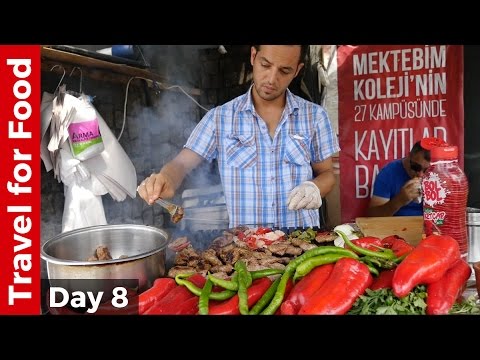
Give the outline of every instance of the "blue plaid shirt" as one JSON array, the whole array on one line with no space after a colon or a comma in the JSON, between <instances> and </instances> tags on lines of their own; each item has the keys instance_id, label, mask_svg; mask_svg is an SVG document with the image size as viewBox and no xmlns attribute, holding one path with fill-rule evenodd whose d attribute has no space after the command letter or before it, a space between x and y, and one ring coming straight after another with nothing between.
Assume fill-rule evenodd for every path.
<instances>
[{"instance_id":1,"label":"blue plaid shirt","mask_svg":"<svg viewBox=\"0 0 480 360\"><path fill-rule=\"evenodd\" d=\"M305 100L287 90L286 105L273 139L270 136L266 124L256 112L252 101L251 88L247 93L209 111L198 124L190 136L185 146L209 161L217 159L228 211L230 226L245 225L267 225L281 227L299 227L320 226L319 209L293 211L288 209L287 204L288 195L293 188L305 181L313 178L311 163L321 162L339 151L337 138L333 131L325 109L319 105Z\"/></svg>"}]
</instances>

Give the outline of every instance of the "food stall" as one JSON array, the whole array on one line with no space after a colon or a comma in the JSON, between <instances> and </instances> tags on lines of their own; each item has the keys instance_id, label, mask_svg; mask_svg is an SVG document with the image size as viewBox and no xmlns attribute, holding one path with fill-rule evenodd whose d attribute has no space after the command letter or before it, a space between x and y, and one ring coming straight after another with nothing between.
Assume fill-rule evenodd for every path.
<instances>
[{"instance_id":1,"label":"food stall","mask_svg":"<svg viewBox=\"0 0 480 360\"><path fill-rule=\"evenodd\" d=\"M147 205L137 198L125 199L121 208L109 198L104 197L106 219L111 223L135 224L141 227L161 229L163 241L154 241L147 246L115 248L114 242L107 243L112 258L87 260L103 243L103 236L89 236L93 229L79 230L73 235L81 238L85 245L73 255L60 246L52 246L51 240L58 244L67 236L73 244L70 233L59 234L58 225L43 242L42 256L49 268L59 264L63 270L78 266L96 277L99 269L128 268L132 264L138 264L136 273L122 272L116 279L132 276L139 279L139 286L128 293L129 302L135 306L116 307L109 303L100 305L97 314L185 315L208 314L290 315L311 314L473 314L480 313L474 273L471 267L466 268L452 242L436 234L426 242L436 256L424 249L423 217L366 217L362 213L347 221L324 221L319 228L281 228L274 225L254 224L232 228L225 226L225 214L217 211L223 204L215 204L215 211L202 211L203 204L199 203L194 216L203 215L201 230L184 227L186 223L194 224L195 219L179 193L170 204ZM126 114L115 110L104 111L99 103L99 113L106 114L117 111L116 120L107 119L116 135L124 133L121 143L135 167L139 180L150 175L175 154L195 124L190 123L180 128L174 126L177 118L170 115L175 103L184 105L183 93L161 95L169 97L164 116L165 126L149 118L157 116L152 109L136 114L135 121L125 121ZM138 74L149 78L144 89L136 86L137 100L143 90L149 93L155 90L155 82L163 79L144 70L122 75L122 87L130 84L129 77ZM46 308L49 314L85 314L85 307ZM143 243L134 226L126 227L127 240L122 237L122 242ZM188 179L184 189L211 185L205 182L198 184L194 176ZM406 269L411 259L420 258L424 263L408 273ZM48 62L44 67L48 73L57 60L45 51ZM442 295L429 307L429 293ZM201 96L210 88L199 91L189 89L192 96ZM189 104L186 111L198 115L196 105ZM54 280L54 270L47 269L49 280ZM100 278L114 277L113 272L105 272ZM102 81L97 69L92 73L98 81ZM339 209L340 199L329 199L329 204L336 201ZM115 65L114 69L121 72L124 67ZM220 97L209 102L213 104L220 101ZM156 151L154 146L161 146L163 151ZM242 85L247 77L244 70ZM164 84L162 92L169 92ZM432 270L427 273L421 272L427 268ZM59 193L62 188L55 184ZM448 292L443 287L449 285Z\"/></svg>"}]
</instances>

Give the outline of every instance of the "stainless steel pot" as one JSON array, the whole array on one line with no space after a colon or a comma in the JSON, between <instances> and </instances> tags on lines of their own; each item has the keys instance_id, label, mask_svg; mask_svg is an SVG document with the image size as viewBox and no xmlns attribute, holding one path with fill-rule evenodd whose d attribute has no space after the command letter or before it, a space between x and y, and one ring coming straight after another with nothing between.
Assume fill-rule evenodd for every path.
<instances>
[{"instance_id":1,"label":"stainless steel pot","mask_svg":"<svg viewBox=\"0 0 480 360\"><path fill-rule=\"evenodd\" d=\"M48 278L51 286L60 286L69 292L78 291L104 291L109 294L114 286L131 285L131 279L137 280L140 292L150 288L156 278L164 276L165 270L166 247L168 242L168 234L163 230L149 226L133 225L105 225L82 228L62 233L46 242L41 249L41 256L47 263ZM100 261L86 261L92 256L99 245L107 246L113 259Z\"/></svg>"},{"instance_id":2,"label":"stainless steel pot","mask_svg":"<svg viewBox=\"0 0 480 360\"><path fill-rule=\"evenodd\" d=\"M473 263L480 261L480 209L467 207L467 219L468 241L468 262Z\"/></svg>"}]
</instances>

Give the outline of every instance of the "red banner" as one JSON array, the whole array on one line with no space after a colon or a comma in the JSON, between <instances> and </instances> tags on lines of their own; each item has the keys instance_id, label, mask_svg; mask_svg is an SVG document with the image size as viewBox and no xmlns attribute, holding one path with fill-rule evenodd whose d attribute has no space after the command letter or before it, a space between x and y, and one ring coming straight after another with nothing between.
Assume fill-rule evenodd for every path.
<instances>
[{"instance_id":1,"label":"red banner","mask_svg":"<svg viewBox=\"0 0 480 360\"><path fill-rule=\"evenodd\" d=\"M1 166L0 177L1 244L0 253L0 315L40 315L40 145L40 46L0 46L0 162Z\"/></svg>"},{"instance_id":2,"label":"red banner","mask_svg":"<svg viewBox=\"0 0 480 360\"><path fill-rule=\"evenodd\" d=\"M463 100L463 45L369 45L367 46L340 46L338 50L338 77L340 162L341 216L342 222L351 222L357 217L366 215L366 209L371 197L373 183L380 169L389 162L407 156L414 143L424 137L435 136L459 147L459 163L463 169L464 129Z\"/></svg>"}]
</instances>

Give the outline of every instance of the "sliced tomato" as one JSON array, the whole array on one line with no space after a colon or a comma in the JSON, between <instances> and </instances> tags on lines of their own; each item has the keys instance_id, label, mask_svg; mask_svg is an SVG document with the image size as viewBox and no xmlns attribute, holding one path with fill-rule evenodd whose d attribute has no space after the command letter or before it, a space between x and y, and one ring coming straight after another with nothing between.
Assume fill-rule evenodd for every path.
<instances>
[{"instance_id":1,"label":"sliced tomato","mask_svg":"<svg viewBox=\"0 0 480 360\"><path fill-rule=\"evenodd\" d=\"M275 240L271 240L266 238L260 238L257 240L260 240L264 242L267 246L272 244L274 241ZM276 239L275 241L277 241Z\"/></svg>"},{"instance_id":2,"label":"sliced tomato","mask_svg":"<svg viewBox=\"0 0 480 360\"><path fill-rule=\"evenodd\" d=\"M246 237L245 233L243 232L239 232L237 235L238 239L244 241L244 240Z\"/></svg>"},{"instance_id":3,"label":"sliced tomato","mask_svg":"<svg viewBox=\"0 0 480 360\"><path fill-rule=\"evenodd\" d=\"M257 238L253 236L249 236L244 239L246 240L244 240L248 247L252 249L257 249L256 239Z\"/></svg>"},{"instance_id":4,"label":"sliced tomato","mask_svg":"<svg viewBox=\"0 0 480 360\"><path fill-rule=\"evenodd\" d=\"M255 233L255 235L262 235L267 233L272 232L272 229L267 227L258 227Z\"/></svg>"},{"instance_id":5,"label":"sliced tomato","mask_svg":"<svg viewBox=\"0 0 480 360\"><path fill-rule=\"evenodd\" d=\"M385 237L381 242L383 247L386 248L390 249L394 252L395 256L400 257L409 253L414 249L414 246L413 246L408 243L402 238L400 236L394 235L390 235L392 236Z\"/></svg>"}]
</instances>

